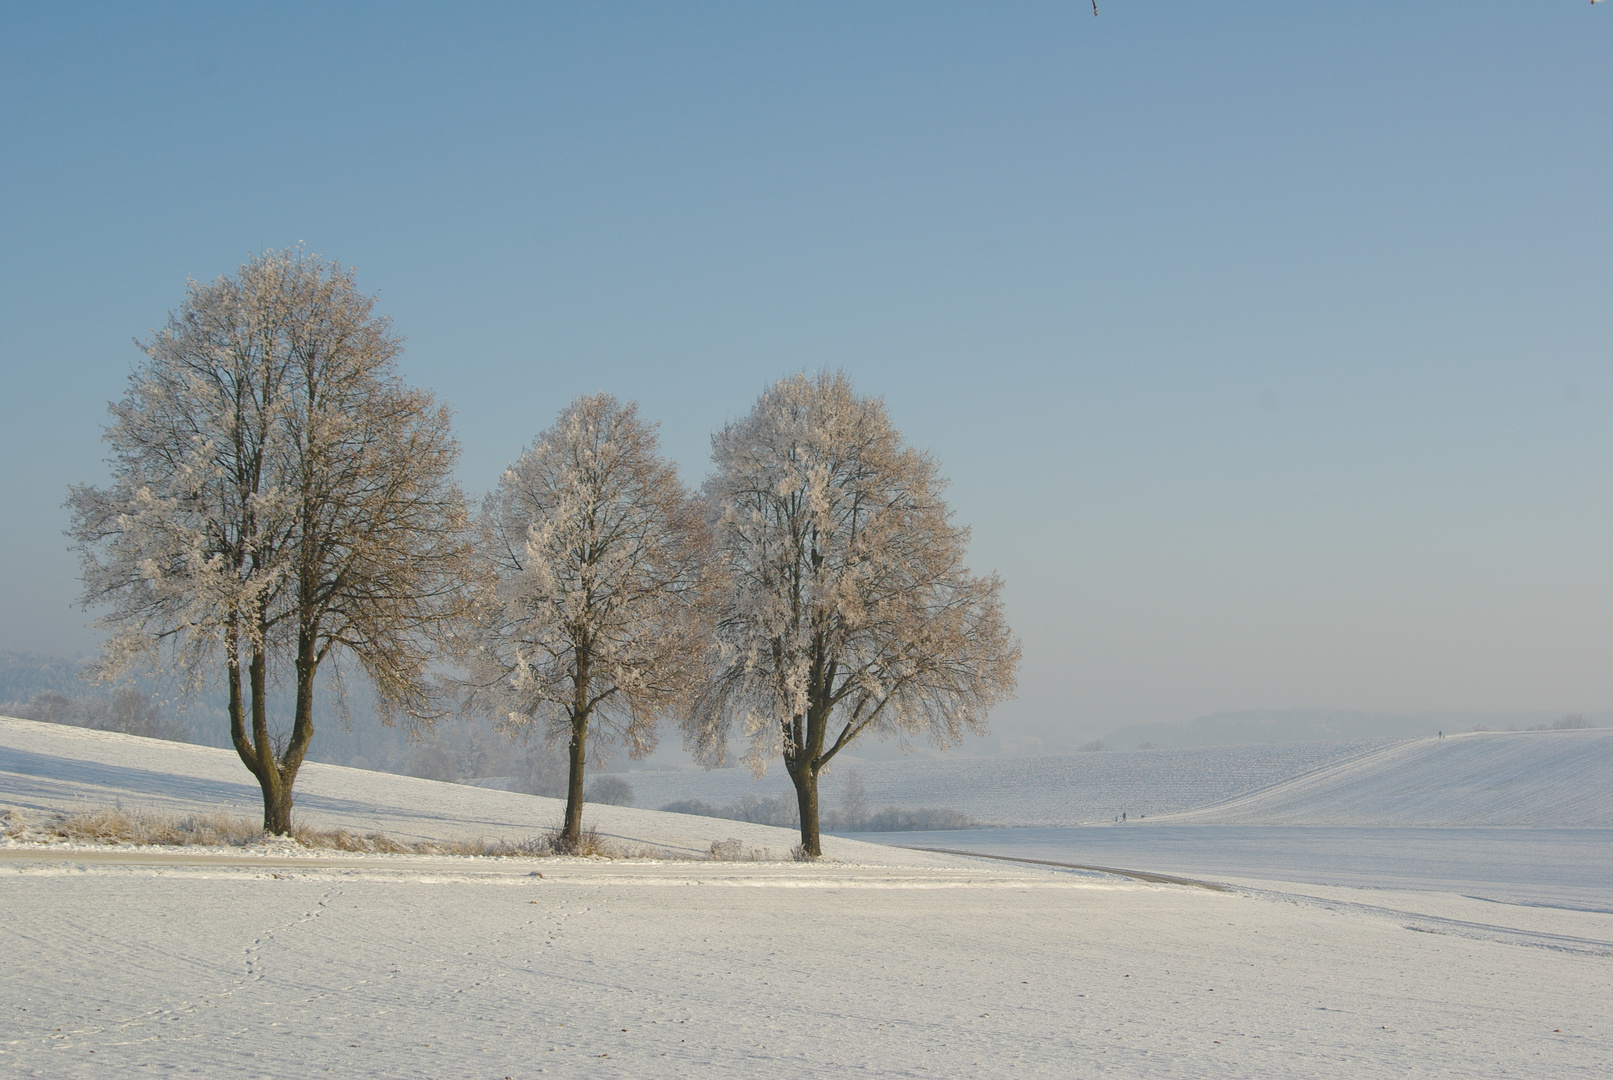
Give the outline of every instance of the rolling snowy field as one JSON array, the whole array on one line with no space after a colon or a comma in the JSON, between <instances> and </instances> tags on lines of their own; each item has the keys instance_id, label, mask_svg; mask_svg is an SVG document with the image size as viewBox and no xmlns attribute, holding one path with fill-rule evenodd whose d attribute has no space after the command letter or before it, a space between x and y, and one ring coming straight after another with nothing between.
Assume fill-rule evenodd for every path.
<instances>
[{"instance_id":1,"label":"rolling snowy field","mask_svg":"<svg viewBox=\"0 0 1613 1080\"><path fill-rule=\"evenodd\" d=\"M1143 866L1160 872L1230 878L1271 878L1303 883L1452 891L1507 902L1547 904L1613 912L1613 730L1478 733L1389 744L1246 795L1140 821L1134 811L1125 826L967 830L881 835L887 843L1100 865Z\"/></svg>"},{"instance_id":2,"label":"rolling snowy field","mask_svg":"<svg viewBox=\"0 0 1613 1080\"><path fill-rule=\"evenodd\" d=\"M1389 879L1332 884L1233 872L1195 874L1214 886L1154 883L1096 872L920 853L836 838L823 864L702 862L693 856L726 835L779 852L794 841L784 829L603 806L590 813L607 832L681 857L637 860L487 859L302 853L288 848L131 850L0 842L0 984L9 1018L0 1040L0 1075L128 1077L158 1071L207 1076L812 1076L841 1071L910 1076L1601 1076L1613 1066L1613 903L1550 906ZM0 719L0 805L19 818L120 802L175 811L252 806L252 783L228 752ZM553 821L552 801L326 766L308 768L298 807L309 819L414 837L522 836ZM1541 792L1611 777L1572 769L1556 780L1537 771L1603 754L1609 734L1590 732L1568 758L1513 743L1514 780ZM1168 823L1059 830L1108 837L1167 836L1216 860L1214 834L1251 826ZM1402 785L1416 762L1390 756L1380 769L1314 778L1345 805L1348 789ZM1513 810L1504 829L1444 829L1451 850L1521 828ZM1449 759L1425 754L1422 787L1450 787ZM1569 858L1553 871L1562 887L1602 889ZM1538 829L1542 848L1606 830ZM1329 826L1263 826L1270 836Z\"/></svg>"},{"instance_id":3,"label":"rolling snowy field","mask_svg":"<svg viewBox=\"0 0 1613 1080\"><path fill-rule=\"evenodd\" d=\"M837 760L821 782L826 806L840 800L853 773L862 782L868 806L936 807L960 811L988 825L1053 827L1109 821L1124 810L1132 817L1185 811L1231 800L1347 762L1394 744L1384 741L1346 740L1334 742L1118 751L1012 758L907 758L891 761ZM674 769L636 771L626 774L640 806L657 807L692 798L719 805L735 803L746 794L769 798L792 793L788 777L776 766L760 779L741 767L712 770Z\"/></svg>"}]
</instances>

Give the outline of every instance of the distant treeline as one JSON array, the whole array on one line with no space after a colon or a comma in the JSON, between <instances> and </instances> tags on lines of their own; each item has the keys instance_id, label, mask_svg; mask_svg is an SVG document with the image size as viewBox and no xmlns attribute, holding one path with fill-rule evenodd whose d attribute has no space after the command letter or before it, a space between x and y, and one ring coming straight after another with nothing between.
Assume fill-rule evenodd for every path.
<instances>
[{"instance_id":1,"label":"distant treeline","mask_svg":"<svg viewBox=\"0 0 1613 1080\"><path fill-rule=\"evenodd\" d=\"M165 717L158 706L147 693L137 688L119 687L108 696L71 697L53 690L38 692L26 703L11 703L0 707L5 713L19 718L122 733L180 742L190 742L190 731L186 725Z\"/></svg>"},{"instance_id":2,"label":"distant treeline","mask_svg":"<svg viewBox=\"0 0 1613 1080\"><path fill-rule=\"evenodd\" d=\"M889 832L963 829L978 827L979 823L967 814L947 808L925 807L905 809L892 804L880 810L868 810L862 806L860 784L851 789L842 806L822 812L820 818L821 828L829 832ZM799 810L795 797L790 793L767 799L748 793L734 803L719 806L697 799L675 801L660 807L663 811L713 817L781 827L799 827Z\"/></svg>"}]
</instances>

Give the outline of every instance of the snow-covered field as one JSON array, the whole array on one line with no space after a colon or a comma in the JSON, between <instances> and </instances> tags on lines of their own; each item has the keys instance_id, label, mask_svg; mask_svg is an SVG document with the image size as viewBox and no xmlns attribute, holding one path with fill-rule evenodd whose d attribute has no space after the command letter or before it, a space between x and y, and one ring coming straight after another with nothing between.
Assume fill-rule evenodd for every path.
<instances>
[{"instance_id":1,"label":"snow-covered field","mask_svg":"<svg viewBox=\"0 0 1613 1080\"><path fill-rule=\"evenodd\" d=\"M1613 729L1482 733L1401 742L1228 801L1175 816L1173 821L1232 824L1587 827L1613 825Z\"/></svg>"},{"instance_id":2,"label":"snow-covered field","mask_svg":"<svg viewBox=\"0 0 1613 1080\"><path fill-rule=\"evenodd\" d=\"M1539 903L1613 910L1613 729L1475 734L1386 745L1254 793L1172 814L1139 817L1133 809L1124 827L1026 828L882 835L884 842L1100 865L1142 866L1165 873L1282 880L1307 883L1453 891L1508 902Z\"/></svg>"},{"instance_id":3,"label":"snow-covered field","mask_svg":"<svg viewBox=\"0 0 1613 1080\"><path fill-rule=\"evenodd\" d=\"M1116 751L1015 758L907 758L890 761L868 761L844 757L834 763L822 782L824 805L836 805L853 773L862 782L868 806L935 807L957 810L989 825L1054 827L1107 821L1125 811L1132 817L1186 811L1237 798L1344 763L1395 744L1384 741L1347 740L1335 742ZM626 774L640 806L655 807L694 798L718 805L730 804L747 794L768 798L791 793L790 781L779 767L759 779L742 767L713 770L685 769L642 770Z\"/></svg>"},{"instance_id":4,"label":"snow-covered field","mask_svg":"<svg viewBox=\"0 0 1613 1080\"><path fill-rule=\"evenodd\" d=\"M1545 906L1367 879L1346 886L1206 872L1221 888L1157 884L1085 871L925 854L837 838L825 863L467 859L228 850L105 851L0 843L0 987L9 1015L0 1040L0 1075L128 1077L157 1071L209 1076L813 1076L849 1070L871 1075L948 1076L1603 1076L1613 1067L1613 905ZM29 815L120 802L174 811L232 806L251 812L255 790L228 752L0 719L0 805ZM553 821L557 804L514 794L313 765L300 782L299 812L316 821L415 837L520 837ZM689 857L726 835L778 851L794 841L781 829L604 806L593 812L606 832ZM1205 835L1245 826L1171 824L1085 829L1093 836ZM1336 780L1333 793L1406 772L1403 765ZM1451 829L1452 845L1472 845L1495 831ZM1539 830L1545 844L1602 829ZM1607 775L1569 770L1564 783L1607 782ZM1573 761L1601 751L1591 732ZM1555 872L1571 886L1572 858Z\"/></svg>"}]
</instances>

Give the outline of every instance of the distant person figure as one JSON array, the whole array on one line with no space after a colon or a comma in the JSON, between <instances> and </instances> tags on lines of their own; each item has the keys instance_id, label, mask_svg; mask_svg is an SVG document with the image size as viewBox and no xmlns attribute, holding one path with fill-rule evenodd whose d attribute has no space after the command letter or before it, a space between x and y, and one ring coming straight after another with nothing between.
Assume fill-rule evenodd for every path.
<instances>
[{"instance_id":1,"label":"distant person figure","mask_svg":"<svg viewBox=\"0 0 1613 1080\"><path fill-rule=\"evenodd\" d=\"M1121 816L1121 820L1123 824L1126 820L1126 814L1124 811Z\"/></svg>"},{"instance_id":2,"label":"distant person figure","mask_svg":"<svg viewBox=\"0 0 1613 1080\"><path fill-rule=\"evenodd\" d=\"M1443 737L1443 733L1441 728L1438 733L1438 736L1441 740Z\"/></svg>"}]
</instances>

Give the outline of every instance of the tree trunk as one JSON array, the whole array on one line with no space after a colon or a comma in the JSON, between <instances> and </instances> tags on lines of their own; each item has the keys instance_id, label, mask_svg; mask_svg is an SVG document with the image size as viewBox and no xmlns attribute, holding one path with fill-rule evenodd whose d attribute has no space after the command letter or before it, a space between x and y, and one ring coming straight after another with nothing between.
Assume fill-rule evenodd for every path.
<instances>
[{"instance_id":1,"label":"tree trunk","mask_svg":"<svg viewBox=\"0 0 1613 1080\"><path fill-rule=\"evenodd\" d=\"M293 801L293 787L289 781L277 785L272 792L269 785L263 785L263 791L265 807L264 829L266 833L273 835L289 835L291 831L291 812Z\"/></svg>"},{"instance_id":2,"label":"tree trunk","mask_svg":"<svg viewBox=\"0 0 1613 1080\"><path fill-rule=\"evenodd\" d=\"M252 731L250 745L253 756L247 765L260 782L264 803L264 831L272 835L284 835L290 832L289 817L290 797L288 791L284 791L268 728L267 715L267 671L263 645L255 643L249 667L249 682Z\"/></svg>"},{"instance_id":3,"label":"tree trunk","mask_svg":"<svg viewBox=\"0 0 1613 1080\"><path fill-rule=\"evenodd\" d=\"M560 845L564 853L575 854L580 845L583 808L584 774L586 755L587 716L573 720L569 754L570 758L567 803Z\"/></svg>"},{"instance_id":4,"label":"tree trunk","mask_svg":"<svg viewBox=\"0 0 1613 1080\"><path fill-rule=\"evenodd\" d=\"M819 822L818 774L809 763L804 763L800 770L790 772L797 792L800 821L801 847L804 854L813 858L821 857Z\"/></svg>"},{"instance_id":5,"label":"tree trunk","mask_svg":"<svg viewBox=\"0 0 1613 1080\"><path fill-rule=\"evenodd\" d=\"M314 650L314 635L305 633L299 644L295 717L292 731L284 751L277 757L267 725L267 663L262 647L253 646L247 669L247 693L242 694L238 639L231 640L228 647L229 707L232 741L240 758L259 783L264 805L263 831L271 835L290 835L294 782L313 736L312 703L318 660ZM250 709L251 734L247 734L246 710Z\"/></svg>"},{"instance_id":6,"label":"tree trunk","mask_svg":"<svg viewBox=\"0 0 1613 1080\"><path fill-rule=\"evenodd\" d=\"M275 835L288 835L291 831L291 812L294 782L314 733L312 710L318 662L315 650L316 630L306 626L300 630L296 663L296 684L293 728L286 745L276 761L271 750L271 771L278 777L272 799L269 789L265 787L265 831Z\"/></svg>"},{"instance_id":7,"label":"tree trunk","mask_svg":"<svg viewBox=\"0 0 1613 1080\"><path fill-rule=\"evenodd\" d=\"M563 853L576 854L581 841L584 776L586 761L586 740L590 710L589 693L591 650L585 642L579 642L576 651L576 666L573 676L574 697L570 711L571 731L567 805L560 843Z\"/></svg>"}]
</instances>

